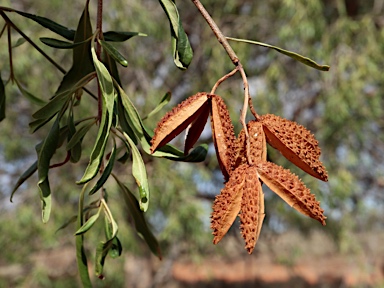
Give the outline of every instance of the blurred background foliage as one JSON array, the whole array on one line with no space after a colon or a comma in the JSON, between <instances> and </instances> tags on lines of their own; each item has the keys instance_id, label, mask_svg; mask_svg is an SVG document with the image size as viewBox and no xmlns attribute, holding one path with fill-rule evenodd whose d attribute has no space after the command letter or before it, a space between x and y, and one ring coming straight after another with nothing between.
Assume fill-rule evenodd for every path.
<instances>
[{"instance_id":1,"label":"blurred background foliage","mask_svg":"<svg viewBox=\"0 0 384 288\"><path fill-rule=\"evenodd\" d=\"M384 226L384 108L384 1L300 0L272 0L268 1L228 0L203 2L225 35L265 42L299 53L331 67L330 72L319 72L271 50L241 43L231 43L242 62L248 76L254 105L259 114L272 113L295 121L310 129L316 136L322 149L322 159L330 175L328 183L321 183L295 168L273 149L268 150L271 160L297 173L321 202L328 219L326 228L297 213L265 187L266 216L262 233L256 249L263 249L273 237L295 229L307 235L318 229L331 238L340 253L359 253L363 248L355 235L380 233ZM118 216L119 236L123 246L124 257L107 261L104 282L94 282L101 286L127 287L135 281L145 281L134 273L148 274L154 286L170 282L172 262L183 256L199 262L208 255L237 255L247 257L239 233L233 232L216 247L211 244L212 235L209 228L211 203L223 185L210 137L210 129L206 129L199 142L210 144L209 155L204 163L189 164L145 157L152 197L147 218L163 249L164 261L154 260L142 240L136 235L115 184L109 181L106 186L111 207ZM68 258L74 259L74 226L54 232L76 212L79 190L74 182L79 179L87 163L71 164L51 171L54 204L51 222L45 225L41 223L39 197L34 176L16 193L13 204L9 202L10 193L17 178L35 159L34 147L39 141L39 132L31 135L28 130L30 115L38 108L22 96L15 85L7 84L7 118L1 122L0 164L1 229L0 286L18 285L22 287L65 287L78 284L75 262L70 262L61 275L50 274L49 267L36 265L41 251L66 251ZM172 92L172 102L154 117L145 121L152 129L164 113L176 104L199 91L209 91L217 80L232 69L232 64L191 1L177 1L184 26L194 50L194 60L187 71L180 71L173 64L167 19L157 1L109 0L104 3L104 30L132 31L146 33L148 37L137 37L117 47L129 61L128 68L121 69L121 79L125 90L134 100L142 116L149 113L168 90ZM47 100L54 92L61 74L25 43L14 49L15 73L29 92ZM50 18L70 28L75 28L85 1L59 1L3 0L1 5ZM227 102L237 133L241 129L237 122L242 104L242 80L236 75L222 84L217 92ZM17 15L9 15L27 35L34 39L53 36L36 24ZM0 69L3 81L9 77L6 41L3 37L0 41ZM65 50L57 51L41 44L44 50L66 68L70 67L70 53ZM96 229L86 234L86 244L91 254L100 239ZM128 183L135 183L123 165L116 172ZM133 259L142 270L136 273L128 263ZM95 2L90 5L91 15L95 16ZM182 136L173 141L181 148ZM94 103L83 110L97 108ZM294 261L294 255L288 254L289 261ZM145 265L140 267L140 259L145 259Z\"/></svg>"}]
</instances>

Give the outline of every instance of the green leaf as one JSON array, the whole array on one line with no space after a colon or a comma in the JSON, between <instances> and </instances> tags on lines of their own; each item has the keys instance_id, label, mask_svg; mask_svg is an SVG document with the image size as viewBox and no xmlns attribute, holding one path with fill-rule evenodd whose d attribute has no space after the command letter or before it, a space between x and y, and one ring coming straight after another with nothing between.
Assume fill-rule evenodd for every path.
<instances>
[{"instance_id":1,"label":"green leaf","mask_svg":"<svg viewBox=\"0 0 384 288\"><path fill-rule=\"evenodd\" d=\"M147 116L142 119L143 120L147 119L151 117L160 111L164 106L168 104L171 98L171 92L167 92L162 98L159 103L155 108L155 109L150 112Z\"/></svg>"},{"instance_id":2,"label":"green leaf","mask_svg":"<svg viewBox=\"0 0 384 288\"><path fill-rule=\"evenodd\" d=\"M129 212L134 220L135 226L137 232L145 241L154 255L156 255L160 259L162 258L160 246L152 232L150 230L146 222L143 211L140 210L140 206L136 198L128 188L122 183L118 179L114 174L112 174L121 190L124 200Z\"/></svg>"},{"instance_id":3,"label":"green leaf","mask_svg":"<svg viewBox=\"0 0 384 288\"><path fill-rule=\"evenodd\" d=\"M135 179L137 184L139 188L140 198L140 209L146 212L148 208L149 202L149 188L147 174L145 165L140 153L136 146L129 136L125 133L123 133L125 138L128 142L131 148L133 161L132 166L132 174Z\"/></svg>"},{"instance_id":4,"label":"green leaf","mask_svg":"<svg viewBox=\"0 0 384 288\"><path fill-rule=\"evenodd\" d=\"M115 237L116 237L118 231L118 227L116 222L115 221L111 212L104 198L102 200L101 198L101 203L104 207L104 211L109 224L109 226L110 224L112 229L110 235L110 239L107 240L110 240Z\"/></svg>"},{"instance_id":5,"label":"green leaf","mask_svg":"<svg viewBox=\"0 0 384 288\"><path fill-rule=\"evenodd\" d=\"M95 144L93 149L91 153L90 161L82 178L77 184L82 184L87 182L94 178L98 171L101 164L104 153L105 148L111 128L115 95L114 90L112 79L108 71L104 65L97 59L96 53L94 48L92 45L92 55L97 74L102 96L102 113L101 117L99 130Z\"/></svg>"},{"instance_id":6,"label":"green leaf","mask_svg":"<svg viewBox=\"0 0 384 288\"><path fill-rule=\"evenodd\" d=\"M116 62L125 67L127 67L128 66L128 62L116 48L111 44L105 41L101 40L99 40L99 42L104 49Z\"/></svg>"},{"instance_id":7,"label":"green leaf","mask_svg":"<svg viewBox=\"0 0 384 288\"><path fill-rule=\"evenodd\" d=\"M87 263L87 259L84 248L83 243L83 235L81 234L76 236L76 255L78 267L79 272L83 287L92 287L92 284L90 280ZM84 185L84 186L80 194L77 221L77 229L80 229L83 225L83 217L84 197L87 185Z\"/></svg>"},{"instance_id":8,"label":"green leaf","mask_svg":"<svg viewBox=\"0 0 384 288\"><path fill-rule=\"evenodd\" d=\"M21 185L34 174L37 170L37 161L35 161L19 178L16 183L11 193L10 201L12 202L12 201L14 194Z\"/></svg>"},{"instance_id":9,"label":"green leaf","mask_svg":"<svg viewBox=\"0 0 384 288\"><path fill-rule=\"evenodd\" d=\"M73 40L75 36L75 31L59 24L47 18L27 13L24 12L11 9L11 11L15 12L36 22L42 26L63 37L69 40Z\"/></svg>"},{"instance_id":10,"label":"green leaf","mask_svg":"<svg viewBox=\"0 0 384 288\"><path fill-rule=\"evenodd\" d=\"M118 42L122 42L127 40L135 36L147 36L146 34L137 32L129 32L113 31L109 31L104 33L103 32L103 36L105 41Z\"/></svg>"},{"instance_id":11,"label":"green leaf","mask_svg":"<svg viewBox=\"0 0 384 288\"><path fill-rule=\"evenodd\" d=\"M14 78L14 80L19 89L23 96L27 98L30 101L35 104L40 105L38 106L43 106L47 104L47 102L35 96L22 87L22 86L16 78Z\"/></svg>"},{"instance_id":12,"label":"green leaf","mask_svg":"<svg viewBox=\"0 0 384 288\"><path fill-rule=\"evenodd\" d=\"M69 88L69 90L64 91L57 95L48 103L33 114L32 117L36 119L36 120L29 123L31 133L35 132L41 127L52 119L59 111L64 110L64 107L68 106L69 101L72 94L79 89L80 89L94 77L94 73L90 73L81 79L73 86Z\"/></svg>"},{"instance_id":13,"label":"green leaf","mask_svg":"<svg viewBox=\"0 0 384 288\"><path fill-rule=\"evenodd\" d=\"M179 32L178 34L179 36L176 41L176 48L174 52L174 60L176 64L179 68L183 70L187 68L190 64L192 60L193 56L193 51L191 46L190 45L188 37L185 32L182 26L181 20L179 18Z\"/></svg>"},{"instance_id":14,"label":"green leaf","mask_svg":"<svg viewBox=\"0 0 384 288\"><path fill-rule=\"evenodd\" d=\"M134 142L136 144L138 143L137 138L134 132L129 124L127 120L126 113L123 106L121 99L121 97L118 97L117 102L117 108L118 118L118 122L123 132L127 133L129 136Z\"/></svg>"},{"instance_id":15,"label":"green leaf","mask_svg":"<svg viewBox=\"0 0 384 288\"><path fill-rule=\"evenodd\" d=\"M172 44L173 54L175 64L178 68L183 70L187 69L193 57L193 52L191 47L187 36L183 28L177 7L174 0L159 0L159 1L167 16L169 20L171 29Z\"/></svg>"},{"instance_id":16,"label":"green leaf","mask_svg":"<svg viewBox=\"0 0 384 288\"><path fill-rule=\"evenodd\" d=\"M94 224L98 219L100 215L101 209L102 211L102 206L100 206L96 214L92 215L80 228L79 227L75 234L77 236L83 234L89 230Z\"/></svg>"},{"instance_id":17,"label":"green leaf","mask_svg":"<svg viewBox=\"0 0 384 288\"><path fill-rule=\"evenodd\" d=\"M191 153L185 156L179 157L165 156L165 158L166 158L173 161L192 162L200 162L204 161L208 152L208 145L206 144L201 144L192 150Z\"/></svg>"},{"instance_id":18,"label":"green leaf","mask_svg":"<svg viewBox=\"0 0 384 288\"><path fill-rule=\"evenodd\" d=\"M110 240L112 243L112 245L109 251L109 254L111 258L116 258L120 256L121 256L122 252L122 246L120 241L118 237L117 236Z\"/></svg>"},{"instance_id":19,"label":"green leaf","mask_svg":"<svg viewBox=\"0 0 384 288\"><path fill-rule=\"evenodd\" d=\"M63 93L62 93L50 101L44 106L38 110L33 114L32 115L33 118L38 119L50 119L60 111L64 105L68 102L71 91L67 91Z\"/></svg>"},{"instance_id":20,"label":"green leaf","mask_svg":"<svg viewBox=\"0 0 384 288\"><path fill-rule=\"evenodd\" d=\"M81 142L83 138L87 133L90 129L92 127L95 125L95 120L92 120L92 121L86 124L85 124L76 131L72 136L68 142L66 146L66 150L69 151L79 143L81 143Z\"/></svg>"},{"instance_id":21,"label":"green leaf","mask_svg":"<svg viewBox=\"0 0 384 288\"><path fill-rule=\"evenodd\" d=\"M6 100L5 87L1 77L1 72L0 74L0 120L1 122L4 118L5 120L5 112Z\"/></svg>"},{"instance_id":22,"label":"green leaf","mask_svg":"<svg viewBox=\"0 0 384 288\"><path fill-rule=\"evenodd\" d=\"M78 216L76 215L74 215L70 218L58 228L55 232L56 233L61 230L65 228L71 224L71 223L75 223L77 219Z\"/></svg>"},{"instance_id":23,"label":"green leaf","mask_svg":"<svg viewBox=\"0 0 384 288\"><path fill-rule=\"evenodd\" d=\"M90 190L89 195L91 195L98 191L105 183L109 177L113 169L115 161L116 155L116 144L115 144L111 153L111 155L107 164L101 176L93 188Z\"/></svg>"},{"instance_id":24,"label":"green leaf","mask_svg":"<svg viewBox=\"0 0 384 288\"><path fill-rule=\"evenodd\" d=\"M65 91L69 90L81 79L93 72L95 70L92 59L91 52L91 41L86 41L92 38L92 28L88 9L88 5L89 1L87 1L84 10L80 19L78 25L73 41L74 44L84 42L81 44L73 48L72 66L68 72L64 76L55 94L57 95Z\"/></svg>"},{"instance_id":25,"label":"green leaf","mask_svg":"<svg viewBox=\"0 0 384 288\"><path fill-rule=\"evenodd\" d=\"M107 241L106 243L102 242L100 242L97 246L96 250L95 263L95 273L98 277L102 276L103 270L104 265L107 254L108 256L109 249L110 249L112 245L111 241Z\"/></svg>"},{"instance_id":26,"label":"green leaf","mask_svg":"<svg viewBox=\"0 0 384 288\"><path fill-rule=\"evenodd\" d=\"M46 45L57 49L71 49L81 45L91 40L90 39L90 38L86 40L80 42L76 42L76 43L64 41L52 38L44 37L42 37L38 39Z\"/></svg>"},{"instance_id":27,"label":"green leaf","mask_svg":"<svg viewBox=\"0 0 384 288\"><path fill-rule=\"evenodd\" d=\"M254 41L245 39L241 39L229 37L226 37L226 39L238 42L248 43L249 44L253 44L273 49L296 60L304 64L316 69L323 71L328 71L331 67L327 65L321 65L317 63L313 60L311 59L296 53L274 46L261 42Z\"/></svg>"},{"instance_id":28,"label":"green leaf","mask_svg":"<svg viewBox=\"0 0 384 288\"><path fill-rule=\"evenodd\" d=\"M81 141L77 141L75 145L70 149L70 160L72 163L76 163L80 160L82 152L82 150ZM67 137L67 141L69 141L72 139L73 135L75 135L77 131L76 132L76 127L74 122L74 118L72 109L71 108L67 122L68 130Z\"/></svg>"},{"instance_id":29,"label":"green leaf","mask_svg":"<svg viewBox=\"0 0 384 288\"><path fill-rule=\"evenodd\" d=\"M121 82L120 78L119 73L116 62L108 53L103 53L102 55L103 59L102 60L103 64L104 64L114 80L121 86Z\"/></svg>"},{"instance_id":30,"label":"green leaf","mask_svg":"<svg viewBox=\"0 0 384 288\"><path fill-rule=\"evenodd\" d=\"M58 116L53 124L51 129L44 141L38 154L38 161L37 165L38 173L38 185L40 193L42 204L42 218L44 223L48 222L51 210L51 192L49 184L48 176L50 161L57 148L60 132L59 126L60 114Z\"/></svg>"},{"instance_id":31,"label":"green leaf","mask_svg":"<svg viewBox=\"0 0 384 288\"><path fill-rule=\"evenodd\" d=\"M19 37L15 44L12 45L12 48L15 48L20 46L26 42L26 39L24 37L20 37L20 39Z\"/></svg>"}]
</instances>

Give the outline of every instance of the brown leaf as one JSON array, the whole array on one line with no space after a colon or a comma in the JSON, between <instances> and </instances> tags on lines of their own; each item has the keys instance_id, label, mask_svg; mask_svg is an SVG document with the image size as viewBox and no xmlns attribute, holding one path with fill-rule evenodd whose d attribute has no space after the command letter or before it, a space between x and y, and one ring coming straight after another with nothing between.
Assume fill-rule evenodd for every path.
<instances>
[{"instance_id":1,"label":"brown leaf","mask_svg":"<svg viewBox=\"0 0 384 288\"><path fill-rule=\"evenodd\" d=\"M313 134L304 127L296 123L272 114L262 115L258 120L262 122L267 141L270 145L280 151L287 159L307 173L323 181L328 181L328 175L326 170L319 158L321 153L318 143Z\"/></svg>"},{"instance_id":2,"label":"brown leaf","mask_svg":"<svg viewBox=\"0 0 384 288\"><path fill-rule=\"evenodd\" d=\"M227 232L233 223L237 216L240 210L241 206L244 184L245 186L245 173L249 165L241 165L234 171L223 189L222 189L220 194L216 196L216 198L213 204L213 211L211 217L211 227L213 231L214 238L212 243L216 244L220 241Z\"/></svg>"},{"instance_id":3,"label":"brown leaf","mask_svg":"<svg viewBox=\"0 0 384 288\"><path fill-rule=\"evenodd\" d=\"M264 131L261 123L256 121L250 121L247 125L248 132L249 136L250 146L250 157L253 163L253 164L257 163L261 161L266 161L267 157L266 140ZM244 129L242 129L237 139L236 144L236 148L235 161L234 168L238 167L239 165L247 163L247 156L246 154L247 146Z\"/></svg>"},{"instance_id":4,"label":"brown leaf","mask_svg":"<svg viewBox=\"0 0 384 288\"><path fill-rule=\"evenodd\" d=\"M265 216L264 211L264 196L258 176L256 166L250 166L246 171L244 190L242 198L240 219L241 223L240 227L246 244L245 248L247 249L249 254L251 254L256 244L259 237L263 221Z\"/></svg>"},{"instance_id":5,"label":"brown leaf","mask_svg":"<svg viewBox=\"0 0 384 288\"><path fill-rule=\"evenodd\" d=\"M222 98L216 95L211 95L211 123L213 140L215 147L217 157L221 170L226 181L227 181L232 171L232 167L234 163L234 153L235 137L234 130L231 119L230 120L229 112Z\"/></svg>"},{"instance_id":6,"label":"brown leaf","mask_svg":"<svg viewBox=\"0 0 384 288\"><path fill-rule=\"evenodd\" d=\"M303 214L317 220L325 226L325 220L326 218L323 213L324 211L320 206L320 202L316 201L315 197L299 178L288 170L271 162L259 162L256 166L260 179L273 191L292 207Z\"/></svg>"},{"instance_id":7,"label":"brown leaf","mask_svg":"<svg viewBox=\"0 0 384 288\"><path fill-rule=\"evenodd\" d=\"M209 105L205 105L199 116L190 124L189 125L186 131L185 144L184 152L186 156L187 155L189 151L197 141L199 138L201 134L204 129L206 123L210 112L210 107Z\"/></svg>"},{"instance_id":8,"label":"brown leaf","mask_svg":"<svg viewBox=\"0 0 384 288\"><path fill-rule=\"evenodd\" d=\"M162 118L155 129L155 134L151 141L151 152L153 153L159 148L163 146L170 141L179 134L203 112L206 110L209 105L209 98L207 93L201 92L203 93L198 93L188 98L177 106L175 107Z\"/></svg>"}]
</instances>

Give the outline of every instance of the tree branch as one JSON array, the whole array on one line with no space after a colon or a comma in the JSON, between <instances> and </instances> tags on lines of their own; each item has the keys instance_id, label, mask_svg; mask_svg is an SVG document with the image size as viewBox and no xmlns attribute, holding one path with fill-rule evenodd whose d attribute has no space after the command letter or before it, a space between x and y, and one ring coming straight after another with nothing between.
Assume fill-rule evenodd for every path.
<instances>
[{"instance_id":1,"label":"tree branch","mask_svg":"<svg viewBox=\"0 0 384 288\"><path fill-rule=\"evenodd\" d=\"M250 146L249 135L246 124L246 116L248 104L251 100L249 92L249 87L247 78L245 72L241 63L239 59L236 54L219 28L205 8L199 0L192 0L192 1L208 24L218 40L225 50L230 58L232 62L236 67L235 71L239 71L243 80L244 92L244 102L243 107L241 111L240 121L244 129L245 134L246 138L247 148L247 159L249 164L252 165L252 161L250 155ZM219 84L234 74L234 72L232 71L219 80L212 89L214 92Z\"/></svg>"}]
</instances>

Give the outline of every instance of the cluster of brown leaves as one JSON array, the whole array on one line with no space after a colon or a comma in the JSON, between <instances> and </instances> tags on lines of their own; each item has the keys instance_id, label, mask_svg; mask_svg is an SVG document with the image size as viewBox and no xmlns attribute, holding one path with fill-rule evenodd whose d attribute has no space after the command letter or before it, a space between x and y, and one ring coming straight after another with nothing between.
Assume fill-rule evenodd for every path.
<instances>
[{"instance_id":1,"label":"cluster of brown leaves","mask_svg":"<svg viewBox=\"0 0 384 288\"><path fill-rule=\"evenodd\" d=\"M236 138L228 110L222 98L217 95L205 93L198 93L184 101L164 116L155 129L155 134L152 140L151 153L165 144L187 128L187 135L185 141L185 154L191 149L198 139L210 114L211 120L212 134L218 161L225 180L225 186L214 201L211 219L211 226L214 236L213 243L217 244L227 232L238 215L241 222L240 228L246 244L245 248L252 254L260 233L264 217L264 195L262 189L263 183L276 193L293 208L305 215L317 220L325 226L325 217L319 203L315 197L299 178L288 170L267 160L266 142L278 150L290 161L307 173L323 181L328 181L327 172L319 159L321 152L316 139L306 128L296 123L271 114L260 116L247 124L248 139L243 129ZM250 150L247 149L248 141Z\"/></svg>"}]
</instances>

